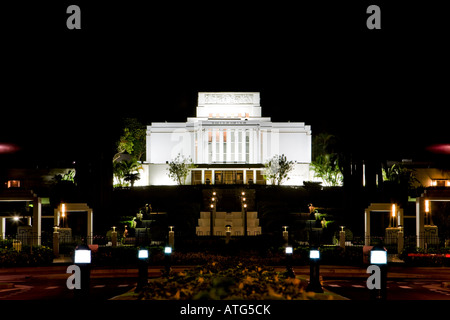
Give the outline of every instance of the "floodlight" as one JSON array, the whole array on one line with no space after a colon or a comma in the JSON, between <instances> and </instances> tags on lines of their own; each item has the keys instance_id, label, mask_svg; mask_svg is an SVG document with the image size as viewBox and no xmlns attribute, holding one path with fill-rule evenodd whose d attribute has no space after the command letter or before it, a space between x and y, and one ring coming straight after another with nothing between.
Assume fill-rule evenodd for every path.
<instances>
[{"instance_id":1,"label":"floodlight","mask_svg":"<svg viewBox=\"0 0 450 320\"><path fill-rule=\"evenodd\" d=\"M148 259L149 255L149 253L147 249L139 249L138 252L138 258L141 259Z\"/></svg>"},{"instance_id":2,"label":"floodlight","mask_svg":"<svg viewBox=\"0 0 450 320\"><path fill-rule=\"evenodd\" d=\"M316 249L312 249L311 251L310 249L310 259L320 259L320 251Z\"/></svg>"},{"instance_id":3,"label":"floodlight","mask_svg":"<svg viewBox=\"0 0 450 320\"><path fill-rule=\"evenodd\" d=\"M285 253L288 254L293 254L293 248L289 246L285 248Z\"/></svg>"},{"instance_id":4,"label":"floodlight","mask_svg":"<svg viewBox=\"0 0 450 320\"><path fill-rule=\"evenodd\" d=\"M171 254L172 252L172 247L168 246L166 248L165 246L164 253L167 254Z\"/></svg>"}]
</instances>

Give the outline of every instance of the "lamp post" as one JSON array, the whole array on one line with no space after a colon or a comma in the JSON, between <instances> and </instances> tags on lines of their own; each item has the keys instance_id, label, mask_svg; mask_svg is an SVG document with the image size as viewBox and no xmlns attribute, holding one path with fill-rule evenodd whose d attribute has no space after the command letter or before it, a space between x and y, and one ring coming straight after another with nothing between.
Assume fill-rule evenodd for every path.
<instances>
[{"instance_id":1,"label":"lamp post","mask_svg":"<svg viewBox=\"0 0 450 320\"><path fill-rule=\"evenodd\" d=\"M372 248L370 252L370 264L378 267L380 272L379 273L380 278L375 280L379 282L379 287L372 288L371 293L371 299L378 300L386 300L387 290L387 250L383 246L377 245Z\"/></svg>"},{"instance_id":2,"label":"lamp post","mask_svg":"<svg viewBox=\"0 0 450 320\"><path fill-rule=\"evenodd\" d=\"M244 208L244 237L247 238L248 236L248 230L247 213L247 205L245 202L243 206Z\"/></svg>"},{"instance_id":3,"label":"lamp post","mask_svg":"<svg viewBox=\"0 0 450 320\"><path fill-rule=\"evenodd\" d=\"M55 257L59 257L59 233L58 231L59 227L55 225L53 228L54 228L53 237L53 252Z\"/></svg>"},{"instance_id":4,"label":"lamp post","mask_svg":"<svg viewBox=\"0 0 450 320\"><path fill-rule=\"evenodd\" d=\"M111 237L112 247L117 247L117 234L116 227L114 226L112 227L113 231L111 233Z\"/></svg>"},{"instance_id":5,"label":"lamp post","mask_svg":"<svg viewBox=\"0 0 450 320\"><path fill-rule=\"evenodd\" d=\"M144 249L142 248L138 250L138 277L137 286L135 292L140 292L145 285L147 285L148 281L148 263L149 253L148 249Z\"/></svg>"},{"instance_id":6,"label":"lamp post","mask_svg":"<svg viewBox=\"0 0 450 320\"><path fill-rule=\"evenodd\" d=\"M214 235L214 205L212 202L210 205L210 237L212 238Z\"/></svg>"},{"instance_id":7,"label":"lamp post","mask_svg":"<svg viewBox=\"0 0 450 320\"><path fill-rule=\"evenodd\" d=\"M228 225L226 227L226 244L228 244L230 242L231 238L231 227L232 226Z\"/></svg>"},{"instance_id":8,"label":"lamp post","mask_svg":"<svg viewBox=\"0 0 450 320\"><path fill-rule=\"evenodd\" d=\"M293 247L289 246L286 246L285 248L286 260L286 276L290 278L295 278L295 272L294 272L292 264L293 264L292 259L293 261Z\"/></svg>"},{"instance_id":9,"label":"lamp post","mask_svg":"<svg viewBox=\"0 0 450 320\"><path fill-rule=\"evenodd\" d=\"M310 251L309 255L310 261L310 281L306 289L306 291L311 291L317 293L323 293L323 291L322 287L320 283L320 251L316 248L311 248Z\"/></svg>"},{"instance_id":10,"label":"lamp post","mask_svg":"<svg viewBox=\"0 0 450 320\"><path fill-rule=\"evenodd\" d=\"M174 226L169 226L170 229L169 234L169 245L173 250L174 246L174 242L175 240L174 237L174 232L173 230Z\"/></svg>"},{"instance_id":11,"label":"lamp post","mask_svg":"<svg viewBox=\"0 0 450 320\"><path fill-rule=\"evenodd\" d=\"M344 226L339 226L341 227L341 231L339 233L339 246L345 250L345 235Z\"/></svg>"},{"instance_id":12,"label":"lamp post","mask_svg":"<svg viewBox=\"0 0 450 320\"><path fill-rule=\"evenodd\" d=\"M284 241L285 245L288 245L288 241L289 243L288 238L289 240L288 232L287 230L288 226L283 226L282 228L284 229L282 234L283 236Z\"/></svg>"},{"instance_id":13,"label":"lamp post","mask_svg":"<svg viewBox=\"0 0 450 320\"><path fill-rule=\"evenodd\" d=\"M80 285L81 283L80 289L76 289L74 293L77 298L88 298L90 289L90 275L91 255L91 251L88 246L84 245L79 245L75 248L74 257L74 264L80 268Z\"/></svg>"},{"instance_id":14,"label":"lamp post","mask_svg":"<svg viewBox=\"0 0 450 320\"><path fill-rule=\"evenodd\" d=\"M171 261L172 247L168 246L167 245L164 249L165 259L164 257L165 265L165 271L167 275L170 274L171 268Z\"/></svg>"}]
</instances>

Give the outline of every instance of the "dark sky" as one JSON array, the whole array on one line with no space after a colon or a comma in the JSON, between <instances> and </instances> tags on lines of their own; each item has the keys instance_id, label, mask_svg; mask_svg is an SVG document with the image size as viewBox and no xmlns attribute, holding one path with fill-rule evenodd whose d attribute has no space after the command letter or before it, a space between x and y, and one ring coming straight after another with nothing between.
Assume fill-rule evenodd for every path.
<instances>
[{"instance_id":1,"label":"dark sky","mask_svg":"<svg viewBox=\"0 0 450 320\"><path fill-rule=\"evenodd\" d=\"M133 116L147 123L154 121L184 121L189 116L195 116L197 91L260 91L263 114L275 121L303 121L312 126L313 133L330 132L337 135L353 150L372 156L392 158L427 157L426 146L435 143L450 143L448 124L449 52L447 48L448 32L443 11L431 4L396 3L378 2L382 10L382 30L367 30L365 10L369 4L358 1L320 2L295 6L289 2L216 2L212 5L204 2L186 3L165 2L143 6L137 2L99 2L95 4L78 1L82 11L82 30L67 30L65 24L67 3L57 1L12 7L2 24L4 56L2 70L2 107L0 143L17 143L28 158L51 157L75 158L90 154L97 156L100 150L109 150L120 132L121 118Z\"/></svg>"}]
</instances>

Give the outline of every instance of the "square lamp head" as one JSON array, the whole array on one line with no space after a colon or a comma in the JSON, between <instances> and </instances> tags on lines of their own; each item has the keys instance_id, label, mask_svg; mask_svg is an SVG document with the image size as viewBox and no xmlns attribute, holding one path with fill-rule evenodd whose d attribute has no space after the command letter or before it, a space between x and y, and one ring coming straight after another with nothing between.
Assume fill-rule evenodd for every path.
<instances>
[{"instance_id":1,"label":"square lamp head","mask_svg":"<svg viewBox=\"0 0 450 320\"><path fill-rule=\"evenodd\" d=\"M285 248L285 253L288 254L293 254L293 247L289 246Z\"/></svg>"},{"instance_id":2,"label":"square lamp head","mask_svg":"<svg viewBox=\"0 0 450 320\"><path fill-rule=\"evenodd\" d=\"M84 247L85 246L75 249L74 258L74 263L77 264L90 264L91 262L91 251L88 247L84 248Z\"/></svg>"},{"instance_id":3,"label":"square lamp head","mask_svg":"<svg viewBox=\"0 0 450 320\"><path fill-rule=\"evenodd\" d=\"M172 247L168 246L166 246L164 250L164 252L166 255L170 255L172 252Z\"/></svg>"},{"instance_id":4,"label":"square lamp head","mask_svg":"<svg viewBox=\"0 0 450 320\"><path fill-rule=\"evenodd\" d=\"M138 252L138 258L141 259L148 259L149 255L149 253L147 249L139 249Z\"/></svg>"},{"instance_id":5,"label":"square lamp head","mask_svg":"<svg viewBox=\"0 0 450 320\"><path fill-rule=\"evenodd\" d=\"M383 250L373 250L371 251L370 252L370 263L373 264L383 264L383 265L387 264L387 251Z\"/></svg>"},{"instance_id":6,"label":"square lamp head","mask_svg":"<svg viewBox=\"0 0 450 320\"><path fill-rule=\"evenodd\" d=\"M310 252L309 258L315 260L321 259L320 258L320 251L316 249L311 249Z\"/></svg>"}]
</instances>

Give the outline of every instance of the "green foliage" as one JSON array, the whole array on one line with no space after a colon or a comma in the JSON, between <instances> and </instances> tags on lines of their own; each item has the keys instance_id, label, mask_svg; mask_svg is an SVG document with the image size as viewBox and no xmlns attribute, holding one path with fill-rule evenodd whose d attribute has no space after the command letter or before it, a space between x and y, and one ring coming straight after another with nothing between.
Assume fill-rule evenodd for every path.
<instances>
[{"instance_id":1,"label":"green foliage","mask_svg":"<svg viewBox=\"0 0 450 320\"><path fill-rule=\"evenodd\" d=\"M38 246L30 248L29 246L24 246L20 252L8 246L2 247L0 249L0 267L14 267L33 266L37 266L48 265L52 263L54 258L53 254L53 250L47 247L43 246Z\"/></svg>"},{"instance_id":2,"label":"green foliage","mask_svg":"<svg viewBox=\"0 0 450 320\"><path fill-rule=\"evenodd\" d=\"M275 155L269 160L264 164L265 168L264 173L264 178L269 181L270 181L272 185L281 185L285 181L289 179L288 175L294 168L294 161L288 161L285 155L283 154L281 155Z\"/></svg>"},{"instance_id":3,"label":"green foliage","mask_svg":"<svg viewBox=\"0 0 450 320\"><path fill-rule=\"evenodd\" d=\"M305 291L306 283L296 278L292 279L286 277L284 273L276 272L273 268L251 264L246 264L235 261L231 263L213 261L189 270L175 274L171 273L164 277L150 281L144 289L139 295L139 299L166 300L225 300L223 299L244 300L283 299L283 300L300 299L311 299L315 296Z\"/></svg>"},{"instance_id":4,"label":"green foliage","mask_svg":"<svg viewBox=\"0 0 450 320\"><path fill-rule=\"evenodd\" d=\"M336 151L337 147L337 140L334 135L326 133L322 133L314 137L312 147L313 159L311 163L311 167L314 171L314 176L321 179L326 186L337 186L342 185L343 180L343 176L340 168L339 161L340 154Z\"/></svg>"},{"instance_id":5,"label":"green foliage","mask_svg":"<svg viewBox=\"0 0 450 320\"><path fill-rule=\"evenodd\" d=\"M178 185L184 185L186 181L186 179L191 169L198 167L192 163L192 159L189 157L184 157L183 155L179 154L173 160L169 162L168 172L168 176L175 181L176 181Z\"/></svg>"},{"instance_id":6,"label":"green foliage","mask_svg":"<svg viewBox=\"0 0 450 320\"><path fill-rule=\"evenodd\" d=\"M338 186L342 185L343 180L343 176L339 167L338 158L333 155L326 154L328 155L321 155L317 156L315 160L311 162L311 167L314 171L314 176L323 180L324 184L327 186Z\"/></svg>"},{"instance_id":7,"label":"green foliage","mask_svg":"<svg viewBox=\"0 0 450 320\"><path fill-rule=\"evenodd\" d=\"M133 118L125 118L124 121L124 127L122 136L119 139L116 144L117 146L117 152L114 156L113 161L116 161L120 156L120 154L126 153L130 155L137 161L143 161L146 151L146 129L145 125L141 124L137 119Z\"/></svg>"},{"instance_id":8,"label":"green foliage","mask_svg":"<svg viewBox=\"0 0 450 320\"><path fill-rule=\"evenodd\" d=\"M394 184L398 185L403 186L409 189L413 188L415 183L420 183L420 181L416 178L414 170L407 168L401 164L394 164L389 168L387 170L383 169L383 181L389 181Z\"/></svg>"},{"instance_id":9,"label":"green foliage","mask_svg":"<svg viewBox=\"0 0 450 320\"><path fill-rule=\"evenodd\" d=\"M134 186L135 181L139 180L140 175L138 171L143 167L134 159L129 160L117 161L113 162L113 173L118 182L115 186L123 187L124 186L130 186L128 185Z\"/></svg>"}]
</instances>

